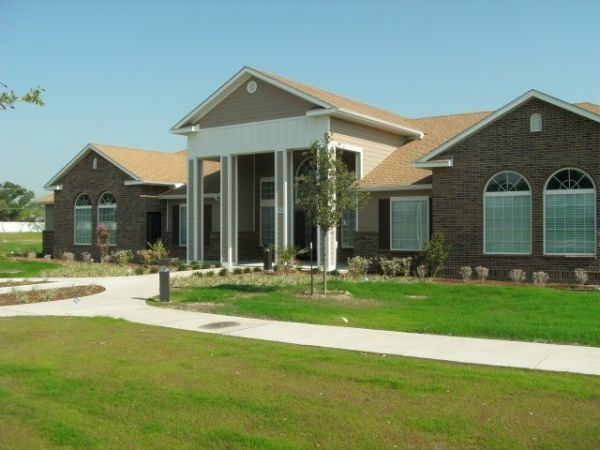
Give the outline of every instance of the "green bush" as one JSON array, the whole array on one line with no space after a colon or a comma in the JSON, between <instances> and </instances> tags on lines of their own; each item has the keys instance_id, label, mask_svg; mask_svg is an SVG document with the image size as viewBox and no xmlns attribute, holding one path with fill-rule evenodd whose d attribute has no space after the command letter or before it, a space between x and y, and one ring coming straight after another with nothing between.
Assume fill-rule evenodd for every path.
<instances>
[{"instance_id":1,"label":"green bush","mask_svg":"<svg viewBox=\"0 0 600 450\"><path fill-rule=\"evenodd\" d=\"M355 257L348 258L347 262L349 267L349 271L351 276L357 278L363 278L366 274L372 261L368 258L360 256L353 256Z\"/></svg>"},{"instance_id":2,"label":"green bush","mask_svg":"<svg viewBox=\"0 0 600 450\"><path fill-rule=\"evenodd\" d=\"M427 243L422 251L419 255L417 260L419 266L425 266L431 278L435 278L440 270L443 269L448 258L451 246L445 242L443 234L439 233L435 233Z\"/></svg>"}]
</instances>

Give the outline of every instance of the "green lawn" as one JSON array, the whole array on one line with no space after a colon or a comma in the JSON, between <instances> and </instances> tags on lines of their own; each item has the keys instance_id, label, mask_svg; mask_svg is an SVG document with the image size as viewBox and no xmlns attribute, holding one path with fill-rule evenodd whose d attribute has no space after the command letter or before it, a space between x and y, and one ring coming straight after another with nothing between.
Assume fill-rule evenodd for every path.
<instances>
[{"instance_id":1,"label":"green lawn","mask_svg":"<svg viewBox=\"0 0 600 450\"><path fill-rule=\"evenodd\" d=\"M23 254L29 251L32 251L40 254L42 250L42 232L10 232L8 233L0 233L0 256L14 253Z\"/></svg>"},{"instance_id":2,"label":"green lawn","mask_svg":"<svg viewBox=\"0 0 600 450\"><path fill-rule=\"evenodd\" d=\"M270 343L153 327L103 318L43 317L0 319L0 447L15 449L54 448L231 448L290 449L313 448L519 448L594 449L600 446L599 408L600 377L483 367Z\"/></svg>"},{"instance_id":3,"label":"green lawn","mask_svg":"<svg viewBox=\"0 0 600 450\"><path fill-rule=\"evenodd\" d=\"M0 278L27 278L40 277L44 276L42 272L60 267L60 264L43 261L36 261L22 260L0 257Z\"/></svg>"},{"instance_id":4,"label":"green lawn","mask_svg":"<svg viewBox=\"0 0 600 450\"><path fill-rule=\"evenodd\" d=\"M173 303L198 304L197 309L226 314L323 324L344 325L358 327L424 333L548 342L571 343L600 346L600 291L583 292L531 286L497 286L493 285L383 282L360 282L334 281L329 283L330 289L349 291L352 295L347 299L327 299L299 297L296 293L306 289L306 285L281 287L273 285L257 285L249 280L249 275L236 275L221 281L212 277L213 286L205 285L190 289L174 290L171 295ZM199 281L209 283L208 278Z\"/></svg>"}]
</instances>

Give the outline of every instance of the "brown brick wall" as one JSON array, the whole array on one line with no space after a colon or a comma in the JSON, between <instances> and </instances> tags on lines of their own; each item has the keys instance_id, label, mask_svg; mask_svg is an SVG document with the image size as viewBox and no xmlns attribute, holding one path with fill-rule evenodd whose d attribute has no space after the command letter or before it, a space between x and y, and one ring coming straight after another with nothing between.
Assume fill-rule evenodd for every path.
<instances>
[{"instance_id":1,"label":"brown brick wall","mask_svg":"<svg viewBox=\"0 0 600 450\"><path fill-rule=\"evenodd\" d=\"M102 193L109 191L114 195L117 202L117 245L109 250L128 249L135 251L146 247L146 212L161 212L162 232L166 233L166 202L159 200L156 196L165 191L167 187L138 185L125 186L124 182L132 179L108 161L93 152L89 152L58 182L63 185L63 189L55 192L54 244L52 253L56 255L61 251L72 251L78 257L81 252L91 252L94 258L99 258L94 232L92 238L92 245L74 245L74 203L80 193L87 193L92 201L92 229L95 230L97 223L97 203ZM97 169L92 168L93 157L97 157ZM165 240L166 245L171 241Z\"/></svg>"},{"instance_id":2,"label":"brown brick wall","mask_svg":"<svg viewBox=\"0 0 600 450\"><path fill-rule=\"evenodd\" d=\"M442 232L452 245L448 266L454 266L479 264L496 269L522 268L526 270L571 270L578 267L598 266L598 259L589 257L543 256L543 195L545 183L552 174L562 168L572 167L584 170L592 177L596 186L600 186L600 124L536 99L519 107L494 123L446 151L443 156L453 158L453 167L433 169L432 230ZM486 184L493 175L504 170L520 172L528 181L532 190L532 256L495 256L483 254L483 192ZM532 134L529 129L529 116L535 112L542 113L544 131ZM600 223L600 208L597 203L597 222Z\"/></svg>"}]
</instances>

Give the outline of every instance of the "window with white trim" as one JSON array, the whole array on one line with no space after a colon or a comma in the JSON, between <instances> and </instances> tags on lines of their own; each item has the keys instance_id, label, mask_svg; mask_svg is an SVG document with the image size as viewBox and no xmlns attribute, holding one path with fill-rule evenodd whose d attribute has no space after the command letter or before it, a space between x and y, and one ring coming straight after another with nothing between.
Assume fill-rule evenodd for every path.
<instances>
[{"instance_id":1,"label":"window with white trim","mask_svg":"<svg viewBox=\"0 0 600 450\"><path fill-rule=\"evenodd\" d=\"M75 245L92 245L92 203L88 194L80 194L76 200L74 210L74 241Z\"/></svg>"},{"instance_id":2,"label":"window with white trim","mask_svg":"<svg viewBox=\"0 0 600 450\"><path fill-rule=\"evenodd\" d=\"M275 183L273 178L260 178L260 246L274 245L275 241Z\"/></svg>"},{"instance_id":3,"label":"window with white trim","mask_svg":"<svg viewBox=\"0 0 600 450\"><path fill-rule=\"evenodd\" d=\"M187 205L181 204L179 208L179 246L187 246Z\"/></svg>"},{"instance_id":4,"label":"window with white trim","mask_svg":"<svg viewBox=\"0 0 600 450\"><path fill-rule=\"evenodd\" d=\"M356 210L349 210L342 213L341 224L341 240L342 248L354 248L354 240L356 229L356 221L357 215Z\"/></svg>"},{"instance_id":5,"label":"window with white trim","mask_svg":"<svg viewBox=\"0 0 600 450\"><path fill-rule=\"evenodd\" d=\"M531 189L525 178L518 173L511 171L506 171L497 174L487 183L484 194L484 254L531 254Z\"/></svg>"},{"instance_id":6,"label":"window with white trim","mask_svg":"<svg viewBox=\"0 0 600 450\"><path fill-rule=\"evenodd\" d=\"M570 168L561 170L550 177L546 185L544 195L544 253L550 255L596 255L596 189L591 178L581 170Z\"/></svg>"},{"instance_id":7,"label":"window with white trim","mask_svg":"<svg viewBox=\"0 0 600 450\"><path fill-rule=\"evenodd\" d=\"M391 250L402 251L418 251L422 250L429 239L429 197L397 197L390 199L390 217L391 225L390 230L391 238L390 242Z\"/></svg>"},{"instance_id":8,"label":"window with white trim","mask_svg":"<svg viewBox=\"0 0 600 450\"><path fill-rule=\"evenodd\" d=\"M109 231L108 245L112 246L116 245L117 224L116 215L116 209L117 205L116 200L113 194L109 192L104 192L101 196L98 202L98 224L106 227Z\"/></svg>"}]
</instances>

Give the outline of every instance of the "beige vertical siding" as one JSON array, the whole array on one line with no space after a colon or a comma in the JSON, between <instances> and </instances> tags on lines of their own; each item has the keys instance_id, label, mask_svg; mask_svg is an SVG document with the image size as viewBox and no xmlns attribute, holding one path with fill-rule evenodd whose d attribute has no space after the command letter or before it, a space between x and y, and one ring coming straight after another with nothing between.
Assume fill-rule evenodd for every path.
<instances>
[{"instance_id":1,"label":"beige vertical siding","mask_svg":"<svg viewBox=\"0 0 600 450\"><path fill-rule=\"evenodd\" d=\"M253 79L257 84L257 91L251 94L246 91L247 82L244 83L214 108L200 120L201 127L206 128L284 118L290 117L303 116L307 110L315 106L311 103L298 97L257 79Z\"/></svg>"},{"instance_id":2,"label":"beige vertical siding","mask_svg":"<svg viewBox=\"0 0 600 450\"><path fill-rule=\"evenodd\" d=\"M366 206L358 212L358 228L359 232L379 232L378 215L378 204L380 199L388 199L392 197L431 196L431 190L411 190L407 191L391 191L371 192Z\"/></svg>"},{"instance_id":3,"label":"beige vertical siding","mask_svg":"<svg viewBox=\"0 0 600 450\"><path fill-rule=\"evenodd\" d=\"M365 176L401 145L406 142L406 138L387 132L371 128L336 118L331 118L331 125L332 139L338 141L359 146L363 148L363 171L362 176Z\"/></svg>"}]
</instances>

